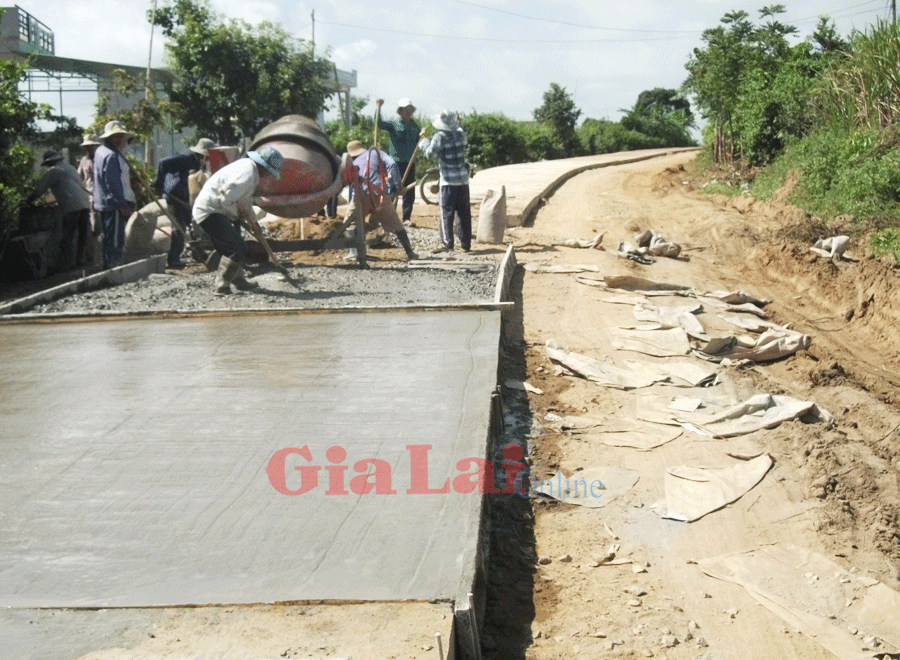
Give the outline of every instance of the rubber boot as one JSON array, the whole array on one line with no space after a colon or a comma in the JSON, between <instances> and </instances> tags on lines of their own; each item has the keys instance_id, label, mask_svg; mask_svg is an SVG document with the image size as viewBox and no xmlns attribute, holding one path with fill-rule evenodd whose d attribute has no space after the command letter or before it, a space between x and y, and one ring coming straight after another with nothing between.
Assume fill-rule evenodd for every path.
<instances>
[{"instance_id":1,"label":"rubber boot","mask_svg":"<svg viewBox=\"0 0 900 660\"><path fill-rule=\"evenodd\" d=\"M399 230L395 232L405 252L408 260L413 260L418 259L418 255L413 251L408 234L406 230Z\"/></svg>"},{"instance_id":2,"label":"rubber boot","mask_svg":"<svg viewBox=\"0 0 900 660\"><path fill-rule=\"evenodd\" d=\"M246 279L245 274L240 262L237 262L238 266L231 282L239 291L250 291L259 288L259 284L255 282L252 282Z\"/></svg>"},{"instance_id":3,"label":"rubber boot","mask_svg":"<svg viewBox=\"0 0 900 660\"><path fill-rule=\"evenodd\" d=\"M233 260L227 257L222 256L219 262L219 266L216 274L214 286L215 286L215 293L221 295L232 294L231 283L240 267L240 263Z\"/></svg>"}]
</instances>

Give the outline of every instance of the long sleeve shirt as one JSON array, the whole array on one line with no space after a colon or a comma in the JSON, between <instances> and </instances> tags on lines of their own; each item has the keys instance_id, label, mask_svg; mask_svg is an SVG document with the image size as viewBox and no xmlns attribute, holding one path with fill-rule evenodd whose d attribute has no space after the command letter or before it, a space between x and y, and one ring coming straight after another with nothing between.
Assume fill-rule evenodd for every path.
<instances>
[{"instance_id":1,"label":"long sleeve shirt","mask_svg":"<svg viewBox=\"0 0 900 660\"><path fill-rule=\"evenodd\" d=\"M380 191L389 196L399 187L401 176L398 165L387 153L370 149L353 159L353 165L358 168L361 180L361 184L364 191L368 191L371 185L374 193ZM385 171L386 181L382 179L381 167L379 163L379 156Z\"/></svg>"},{"instance_id":2,"label":"long sleeve shirt","mask_svg":"<svg viewBox=\"0 0 900 660\"><path fill-rule=\"evenodd\" d=\"M241 218L249 219L255 217L252 204L252 199L258 185L260 178L255 162L248 158L241 158L217 171L206 182L198 195L193 208L193 218L198 224L213 214L221 214L233 220Z\"/></svg>"},{"instance_id":3,"label":"long sleeve shirt","mask_svg":"<svg viewBox=\"0 0 900 660\"><path fill-rule=\"evenodd\" d=\"M47 169L31 196L33 198L38 197L48 190L51 190L64 215L72 212L89 208L87 195L81 185L81 181L76 169L71 165L63 161L59 161Z\"/></svg>"},{"instance_id":4,"label":"long sleeve shirt","mask_svg":"<svg viewBox=\"0 0 900 660\"><path fill-rule=\"evenodd\" d=\"M458 127L453 130L439 130L423 148L424 155L428 158L437 158L439 162L440 180L441 185L467 185L469 180L468 168L465 157L465 151L467 144L466 135L462 128Z\"/></svg>"},{"instance_id":5,"label":"long sleeve shirt","mask_svg":"<svg viewBox=\"0 0 900 660\"><path fill-rule=\"evenodd\" d=\"M412 119L407 124L400 120L388 121L378 117L378 128L387 131L390 137L389 154L396 162L408 163L413 157L421 132L420 126Z\"/></svg>"},{"instance_id":6,"label":"long sleeve shirt","mask_svg":"<svg viewBox=\"0 0 900 660\"><path fill-rule=\"evenodd\" d=\"M153 187L168 196L173 196L185 202L189 201L189 189L188 178L191 172L200 168L199 161L193 153L177 155L162 159L158 164L157 175Z\"/></svg>"},{"instance_id":7,"label":"long sleeve shirt","mask_svg":"<svg viewBox=\"0 0 900 660\"><path fill-rule=\"evenodd\" d=\"M129 182L129 169L126 159L117 151L104 144L97 148L93 163L94 181L93 204L96 211L110 211L135 205L135 197Z\"/></svg>"}]
</instances>

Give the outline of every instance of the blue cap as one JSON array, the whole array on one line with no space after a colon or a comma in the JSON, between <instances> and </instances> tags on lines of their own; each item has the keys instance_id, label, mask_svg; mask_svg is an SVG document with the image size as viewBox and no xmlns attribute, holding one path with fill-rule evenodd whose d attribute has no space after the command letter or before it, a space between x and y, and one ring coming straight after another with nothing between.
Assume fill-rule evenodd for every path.
<instances>
[{"instance_id":1,"label":"blue cap","mask_svg":"<svg viewBox=\"0 0 900 660\"><path fill-rule=\"evenodd\" d=\"M249 158L259 165L265 168L276 180L280 180L280 172L284 159L283 155L273 147L266 145L255 151L249 151L247 154Z\"/></svg>"}]
</instances>

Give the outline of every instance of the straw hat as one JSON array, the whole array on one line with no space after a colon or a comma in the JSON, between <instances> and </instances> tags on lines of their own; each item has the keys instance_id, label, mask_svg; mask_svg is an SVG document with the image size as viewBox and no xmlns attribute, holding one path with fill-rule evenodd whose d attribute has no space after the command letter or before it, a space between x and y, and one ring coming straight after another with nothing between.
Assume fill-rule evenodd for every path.
<instances>
[{"instance_id":1,"label":"straw hat","mask_svg":"<svg viewBox=\"0 0 900 660\"><path fill-rule=\"evenodd\" d=\"M83 141L80 145L81 147L94 146L99 146L101 143L98 136L95 134L85 134Z\"/></svg>"},{"instance_id":2,"label":"straw hat","mask_svg":"<svg viewBox=\"0 0 900 660\"><path fill-rule=\"evenodd\" d=\"M361 142L357 140L352 140L347 145L347 152L351 157L355 158L360 155L366 151L366 147Z\"/></svg>"},{"instance_id":3,"label":"straw hat","mask_svg":"<svg viewBox=\"0 0 900 660\"><path fill-rule=\"evenodd\" d=\"M107 139L115 135L122 134L128 136L132 135L125 127L122 123L116 120L112 120L105 125L103 134L99 135L100 139Z\"/></svg>"},{"instance_id":4,"label":"straw hat","mask_svg":"<svg viewBox=\"0 0 900 660\"><path fill-rule=\"evenodd\" d=\"M195 146L189 148L190 151L201 156L208 156L209 149L217 147L216 143L212 140L208 138L200 138Z\"/></svg>"}]
</instances>

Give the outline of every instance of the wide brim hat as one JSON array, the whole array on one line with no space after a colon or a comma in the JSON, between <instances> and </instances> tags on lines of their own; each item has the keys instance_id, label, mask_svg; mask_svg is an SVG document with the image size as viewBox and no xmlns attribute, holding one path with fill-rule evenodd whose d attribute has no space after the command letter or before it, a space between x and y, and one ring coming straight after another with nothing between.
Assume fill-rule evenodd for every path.
<instances>
[{"instance_id":1,"label":"wide brim hat","mask_svg":"<svg viewBox=\"0 0 900 660\"><path fill-rule=\"evenodd\" d=\"M210 149L217 147L216 143L212 140L208 138L200 138L195 146L189 147L189 150L194 153L203 156L207 156Z\"/></svg>"},{"instance_id":2,"label":"wide brim hat","mask_svg":"<svg viewBox=\"0 0 900 660\"><path fill-rule=\"evenodd\" d=\"M412 102L409 98L404 97L399 100L397 106L397 114L400 114L403 109L407 107L412 107L414 113L416 109Z\"/></svg>"},{"instance_id":3,"label":"wide brim hat","mask_svg":"<svg viewBox=\"0 0 900 660\"><path fill-rule=\"evenodd\" d=\"M348 143L346 148L347 152L350 156L354 158L360 155L366 151L366 147L358 140L353 140Z\"/></svg>"},{"instance_id":4,"label":"wide brim hat","mask_svg":"<svg viewBox=\"0 0 900 660\"><path fill-rule=\"evenodd\" d=\"M280 180L280 170L284 160L283 156L276 148L265 145L254 151L248 151L247 156L257 164L267 170L276 180Z\"/></svg>"},{"instance_id":5,"label":"wide brim hat","mask_svg":"<svg viewBox=\"0 0 900 660\"><path fill-rule=\"evenodd\" d=\"M100 139L107 139L115 135L122 134L128 136L132 135L121 122L114 120L109 122L105 125L103 134L99 135Z\"/></svg>"},{"instance_id":6,"label":"wide brim hat","mask_svg":"<svg viewBox=\"0 0 900 660\"><path fill-rule=\"evenodd\" d=\"M55 164L63 159L62 155L55 151L51 150L46 150L43 155L42 166L47 166Z\"/></svg>"},{"instance_id":7,"label":"wide brim hat","mask_svg":"<svg viewBox=\"0 0 900 660\"><path fill-rule=\"evenodd\" d=\"M95 134L86 134L82 142L79 146L83 147L92 146L99 146L101 143L98 136Z\"/></svg>"},{"instance_id":8,"label":"wide brim hat","mask_svg":"<svg viewBox=\"0 0 900 660\"><path fill-rule=\"evenodd\" d=\"M437 130L447 130L451 131L459 127L456 111L445 109L435 115L432 119L432 123Z\"/></svg>"}]
</instances>

